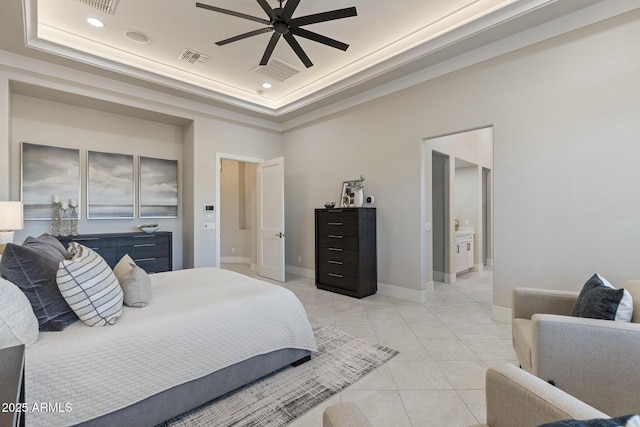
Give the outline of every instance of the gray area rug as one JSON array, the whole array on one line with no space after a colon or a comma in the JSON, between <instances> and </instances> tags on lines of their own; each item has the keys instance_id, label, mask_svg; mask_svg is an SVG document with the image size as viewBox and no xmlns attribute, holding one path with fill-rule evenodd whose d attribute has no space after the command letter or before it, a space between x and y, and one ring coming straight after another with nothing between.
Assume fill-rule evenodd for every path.
<instances>
[{"instance_id":1,"label":"gray area rug","mask_svg":"<svg viewBox=\"0 0 640 427\"><path fill-rule=\"evenodd\" d=\"M314 331L318 346L318 352L312 354L310 361L297 367L287 367L182 415L163 423L162 427L197 426L214 426L218 427L243 426L266 426L273 427L286 425L333 395L354 383L398 354L397 351L351 335L331 326L315 326Z\"/></svg>"}]
</instances>

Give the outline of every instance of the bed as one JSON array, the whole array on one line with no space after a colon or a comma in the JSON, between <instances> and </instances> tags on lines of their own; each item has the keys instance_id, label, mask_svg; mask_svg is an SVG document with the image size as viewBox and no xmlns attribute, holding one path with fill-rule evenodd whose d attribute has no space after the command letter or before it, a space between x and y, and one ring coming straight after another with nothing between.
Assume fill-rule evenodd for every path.
<instances>
[{"instance_id":1,"label":"bed","mask_svg":"<svg viewBox=\"0 0 640 427\"><path fill-rule=\"evenodd\" d=\"M145 308L124 307L115 325L100 327L89 327L79 320L60 332L40 332L38 341L26 349L25 372L25 399L29 410L25 417L27 426L154 426L285 366L305 362L317 348L313 332L301 303L293 293L282 286L274 285L233 272L214 268L198 268L150 275L152 283L152 299Z\"/></svg>"}]
</instances>

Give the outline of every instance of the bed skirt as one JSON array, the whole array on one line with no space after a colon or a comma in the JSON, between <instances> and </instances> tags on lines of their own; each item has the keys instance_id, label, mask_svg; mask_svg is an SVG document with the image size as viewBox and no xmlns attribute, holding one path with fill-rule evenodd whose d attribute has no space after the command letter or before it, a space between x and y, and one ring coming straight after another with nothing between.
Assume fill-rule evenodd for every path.
<instances>
[{"instance_id":1,"label":"bed skirt","mask_svg":"<svg viewBox=\"0 0 640 427\"><path fill-rule=\"evenodd\" d=\"M152 427L245 385L279 369L291 365L297 365L298 361L307 361L310 355L309 350L291 349L283 349L266 354L259 355L212 373L202 378L191 381L164 391L124 408L78 425L85 427L110 427L115 426Z\"/></svg>"}]
</instances>

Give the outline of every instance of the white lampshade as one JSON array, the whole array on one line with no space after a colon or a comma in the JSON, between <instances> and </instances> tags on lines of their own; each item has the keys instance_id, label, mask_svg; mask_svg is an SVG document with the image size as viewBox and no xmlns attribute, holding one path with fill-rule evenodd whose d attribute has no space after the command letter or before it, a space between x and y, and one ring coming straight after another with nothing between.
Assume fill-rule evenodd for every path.
<instances>
[{"instance_id":1,"label":"white lampshade","mask_svg":"<svg viewBox=\"0 0 640 427\"><path fill-rule=\"evenodd\" d=\"M13 240L14 230L21 230L23 227L23 206L21 201L0 201L0 243L12 243Z\"/></svg>"}]
</instances>

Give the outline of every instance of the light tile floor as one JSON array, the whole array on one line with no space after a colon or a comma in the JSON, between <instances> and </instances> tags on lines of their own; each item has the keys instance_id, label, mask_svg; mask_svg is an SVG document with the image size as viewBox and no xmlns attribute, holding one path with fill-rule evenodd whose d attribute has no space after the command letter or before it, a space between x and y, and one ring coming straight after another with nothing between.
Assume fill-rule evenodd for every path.
<instances>
[{"instance_id":1,"label":"light tile floor","mask_svg":"<svg viewBox=\"0 0 640 427\"><path fill-rule=\"evenodd\" d=\"M342 401L355 401L365 413L374 427L410 426L417 427L455 427L483 423L485 418L484 375L488 367L501 362L517 363L511 342L511 325L491 320L493 272L489 269L482 272L471 272L458 276L456 284L435 283L435 289L425 304L418 304L377 294L360 300L316 289L313 280L288 274L284 286L293 291L302 302L312 323L333 325L346 331L400 351L397 357L292 423L292 427L321 427L324 407ZM222 266L254 277L259 277L245 265L227 264Z\"/></svg>"}]
</instances>

